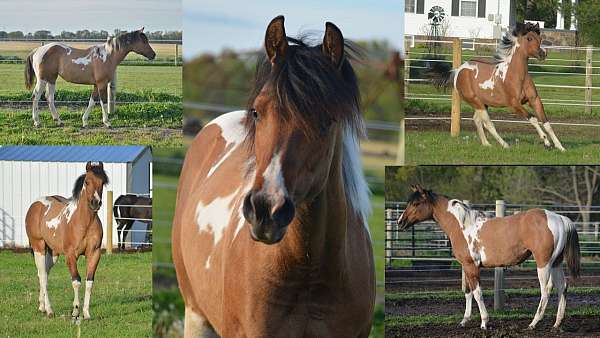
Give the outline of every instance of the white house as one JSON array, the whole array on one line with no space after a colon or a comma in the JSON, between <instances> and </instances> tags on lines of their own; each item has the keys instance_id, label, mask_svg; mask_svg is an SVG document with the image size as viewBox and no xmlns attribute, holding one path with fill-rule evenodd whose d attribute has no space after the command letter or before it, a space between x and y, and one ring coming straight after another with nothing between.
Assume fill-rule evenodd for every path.
<instances>
[{"instance_id":1,"label":"white house","mask_svg":"<svg viewBox=\"0 0 600 338\"><path fill-rule=\"evenodd\" d=\"M405 0L405 35L427 35L431 28L432 15L438 18L444 17L440 22L438 28L439 35L451 37L472 38L500 38L506 28L515 24L516 20L516 0Z\"/></svg>"},{"instance_id":2,"label":"white house","mask_svg":"<svg viewBox=\"0 0 600 338\"><path fill-rule=\"evenodd\" d=\"M72 189L77 177L85 173L85 166L88 161L102 161L110 182L104 189L102 206L98 213L104 229L103 248L106 243L107 234L106 227L108 217L112 217L112 211L107 210L107 191L112 190L114 201L123 193L147 194L151 193L151 166L152 156L150 147L140 146L2 146L0 150L0 247L28 247L28 240L25 228L25 217L29 206L41 196L56 195L67 197L72 196ZM145 236L142 232L132 232L135 236L132 242L141 242ZM117 239L116 222L113 222L113 242L116 248ZM145 229L146 225L136 222L132 229Z\"/></svg>"}]
</instances>

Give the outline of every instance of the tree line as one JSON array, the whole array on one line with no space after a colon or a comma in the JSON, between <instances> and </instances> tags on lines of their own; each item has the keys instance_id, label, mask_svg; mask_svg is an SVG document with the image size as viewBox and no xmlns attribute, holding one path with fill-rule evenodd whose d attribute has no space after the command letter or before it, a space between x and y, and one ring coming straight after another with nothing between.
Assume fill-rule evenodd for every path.
<instances>
[{"instance_id":1,"label":"tree line","mask_svg":"<svg viewBox=\"0 0 600 338\"><path fill-rule=\"evenodd\" d=\"M116 29L111 33L105 30L79 30L74 32L68 31L63 31L59 34L53 35L51 31L47 30L40 30L33 32L25 33L21 31L13 31L9 32L5 31L0 31L0 39L15 40L21 39L44 40L61 40L74 39L97 40L97 39L104 40L110 36L115 36L128 31ZM182 31L154 31L152 32L145 32L149 39L150 40L182 40Z\"/></svg>"}]
</instances>

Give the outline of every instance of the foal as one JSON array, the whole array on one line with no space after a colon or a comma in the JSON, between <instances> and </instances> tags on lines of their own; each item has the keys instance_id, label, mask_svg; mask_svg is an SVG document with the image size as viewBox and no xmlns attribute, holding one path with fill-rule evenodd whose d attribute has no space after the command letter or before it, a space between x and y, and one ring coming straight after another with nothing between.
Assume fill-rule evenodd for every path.
<instances>
[{"instance_id":1,"label":"foal","mask_svg":"<svg viewBox=\"0 0 600 338\"><path fill-rule=\"evenodd\" d=\"M499 136L488 114L487 107L510 107L516 114L528 120L535 128L547 148L552 147L548 135L558 150L565 151L547 119L542 102L533 81L528 72L528 60L531 56L543 61L546 57L546 51L541 46L541 38L539 25L517 23L516 27L510 32L505 35L499 45L495 60L477 58L466 62L457 69L451 70L445 68L447 64L433 63L427 74L436 87L454 87L462 99L474 108L475 112L473 118L481 143L485 146L490 146L485 134L484 127L504 148L508 148L508 144ZM527 102L535 112L535 116L530 113L522 106Z\"/></svg>"},{"instance_id":2,"label":"foal","mask_svg":"<svg viewBox=\"0 0 600 338\"><path fill-rule=\"evenodd\" d=\"M54 314L51 306L47 289L48 274L60 255L65 255L67 265L71 275L74 294L72 317L76 319L79 315L79 288L81 284L81 280L77 267L77 260L80 255L85 255L87 264L86 279L86 285L83 310L84 319L90 319L89 307L93 282L97 266L100 258L103 233L102 226L97 213L101 206L103 186L108 183L108 178L103 168L102 162L88 162L86 166L86 173L82 175L76 180L73 190L73 195L69 200L59 195L42 197L31 205L26 215L26 230L30 245L33 251L40 284L39 301L39 311L50 317Z\"/></svg>"},{"instance_id":3,"label":"foal","mask_svg":"<svg viewBox=\"0 0 600 338\"><path fill-rule=\"evenodd\" d=\"M173 228L172 247L178 282L185 304L185 337L194 337L216 333L223 337L369 337L372 322L375 296L374 262L367 221L370 208L368 189L362 172L358 139L363 130L357 81L346 52L342 33L333 23L327 23L323 43L313 47L303 41L286 37L283 19L281 15L270 22L265 35L266 57L259 62L255 89L250 97L248 109L222 115L205 126L195 139L187 152L179 183Z\"/></svg>"},{"instance_id":4,"label":"foal","mask_svg":"<svg viewBox=\"0 0 600 338\"><path fill-rule=\"evenodd\" d=\"M481 328L486 329L488 317L479 283L481 267L498 267L519 265L532 254L536 262L541 292L541 298L538 308L529 328L533 329L542 318L553 286L557 288L559 299L558 310L554 327L558 328L564 316L566 304L566 282L561 264L564 258L572 277L578 278L580 267L580 256L578 235L574 224L566 217L547 210L533 209L515 215L488 219L484 214L470 208L459 200L446 198L418 185L412 187L413 193L409 196L407 207L397 222L402 231L417 223L430 220L435 221L447 235L450 240L455 258L461 263L467 279L466 306L464 317L460 324L463 327L470 318L473 295L477 303L481 316Z\"/></svg>"},{"instance_id":5,"label":"foal","mask_svg":"<svg viewBox=\"0 0 600 338\"><path fill-rule=\"evenodd\" d=\"M103 114L103 124L110 129L109 115L114 112L114 103L116 87L116 68L131 51L140 54L151 60L155 58L156 54L150 45L147 37L142 29L122 34L116 37L109 37L104 44L90 47L86 49L77 49L58 42L44 45L33 50L26 59L25 76L25 86L29 91L33 85L34 77L38 80L32 94L33 103L32 114L35 127L40 127L38 104L45 89L49 108L53 118L59 126L64 126L56 110L54 98L56 81L59 76L68 82L80 84L94 85L88 106L83 115L82 119L84 128L88 127L88 116L95 103L99 98Z\"/></svg>"}]
</instances>

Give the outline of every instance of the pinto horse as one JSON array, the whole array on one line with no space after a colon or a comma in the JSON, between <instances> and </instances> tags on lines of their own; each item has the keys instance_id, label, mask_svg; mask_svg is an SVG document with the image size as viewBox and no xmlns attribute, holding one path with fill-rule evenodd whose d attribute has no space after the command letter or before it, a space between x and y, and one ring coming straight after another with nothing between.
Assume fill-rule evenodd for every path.
<instances>
[{"instance_id":1,"label":"pinto horse","mask_svg":"<svg viewBox=\"0 0 600 338\"><path fill-rule=\"evenodd\" d=\"M101 254L101 246L103 234L102 226L97 213L101 206L103 186L108 183L108 178L103 168L102 162L88 162L86 166L86 173L78 177L73 188L73 196L69 199L59 196L48 196L40 198L31 205L26 215L26 230L34 256L40 284L39 301L39 311L46 313L48 317L52 317L54 313L51 306L47 289L48 275L60 254L65 255L67 265L71 275L74 294L72 317L78 319L80 306L79 293L81 279L77 269L77 260L80 255L85 255L87 267L86 276L86 285L83 310L84 319L90 319L89 308L92 288L95 274Z\"/></svg>"},{"instance_id":2,"label":"pinto horse","mask_svg":"<svg viewBox=\"0 0 600 338\"><path fill-rule=\"evenodd\" d=\"M489 219L481 212L472 209L459 200L446 198L418 185L412 187L413 193L409 196L406 208L398 220L399 230L404 230L417 223L430 220L435 221L450 239L454 256L462 265L467 282L465 315L460 325L464 326L470 318L473 295L477 303L481 316L481 328L486 329L488 318L479 282L481 268L501 267L518 265L532 255L536 263L541 292L541 299L536 313L528 328L533 329L542 318L553 286L557 288L559 299L558 310L554 327L558 328L564 316L566 304L566 293L567 285L561 264L564 258L572 277L579 278L580 256L578 235L575 226L569 218L547 210L533 209L514 215Z\"/></svg>"},{"instance_id":3,"label":"pinto horse","mask_svg":"<svg viewBox=\"0 0 600 338\"><path fill-rule=\"evenodd\" d=\"M446 63L433 63L426 74L434 85L440 88L453 86L463 100L473 107L475 111L473 119L481 142L484 146L490 146L485 134L484 128L506 149L508 145L497 132L488 114L488 107L510 107L515 113L529 121L535 128L547 148L553 147L547 136L552 139L554 146L561 151L565 150L547 119L542 102L533 81L528 72L528 58L533 57L544 61L547 52L541 46L541 40L539 24L534 25L530 23L524 24L518 23L512 31L505 34L499 45L495 59L487 59L477 58L466 62L457 69L449 70ZM527 102L535 112L535 116L522 106Z\"/></svg>"},{"instance_id":4,"label":"pinto horse","mask_svg":"<svg viewBox=\"0 0 600 338\"><path fill-rule=\"evenodd\" d=\"M375 296L375 283L372 247L367 221L370 210L369 193L360 162L359 137L364 133L357 81L349 59L351 49L336 26L328 21L322 45L312 46L302 40L286 37L283 16L278 16L268 24L265 39L266 58L259 60L255 86L246 111L238 111L222 115L205 126L192 143L186 155L178 188L172 236L172 250L179 286L185 302L184 336L189 337L216 334L227 337L368 337L371 328Z\"/></svg>"},{"instance_id":5,"label":"pinto horse","mask_svg":"<svg viewBox=\"0 0 600 338\"><path fill-rule=\"evenodd\" d=\"M93 46L86 49L79 49L68 46L62 43L50 43L35 49L27 56L25 70L25 86L29 90L33 87L34 78L38 80L32 94L33 105L32 114L35 127L40 127L38 103L45 89L49 108L53 118L59 126L64 126L56 110L54 98L56 81L59 76L68 82L79 84L86 84L94 86L88 105L82 118L84 128L88 127L88 116L95 103L99 99L103 114L103 122L106 127L110 128L109 114L114 113L114 103L116 87L116 68L131 51L141 55L151 60L155 58L156 54L150 45L147 37L142 29L126 33L124 33L116 37L109 37L105 44Z\"/></svg>"},{"instance_id":6,"label":"pinto horse","mask_svg":"<svg viewBox=\"0 0 600 338\"><path fill-rule=\"evenodd\" d=\"M125 250L125 242L131 228L136 220L147 224L147 230L144 244L151 244L152 216L152 199L148 197L131 194L126 194L118 197L114 204L113 213L117 223L118 244L119 250Z\"/></svg>"}]
</instances>

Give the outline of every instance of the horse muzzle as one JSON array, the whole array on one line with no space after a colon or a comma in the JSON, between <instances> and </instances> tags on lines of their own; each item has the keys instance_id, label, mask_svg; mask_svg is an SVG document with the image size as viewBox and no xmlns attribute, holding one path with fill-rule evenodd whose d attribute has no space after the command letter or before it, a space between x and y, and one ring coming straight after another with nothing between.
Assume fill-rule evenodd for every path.
<instances>
[{"instance_id":1,"label":"horse muzzle","mask_svg":"<svg viewBox=\"0 0 600 338\"><path fill-rule=\"evenodd\" d=\"M102 206L102 202L94 199L89 204L90 209L95 212L99 211L100 207Z\"/></svg>"},{"instance_id":2,"label":"horse muzzle","mask_svg":"<svg viewBox=\"0 0 600 338\"><path fill-rule=\"evenodd\" d=\"M156 53L154 52L150 53L152 54L146 55L145 56L150 60L154 60L156 56Z\"/></svg>"},{"instance_id":3,"label":"horse muzzle","mask_svg":"<svg viewBox=\"0 0 600 338\"><path fill-rule=\"evenodd\" d=\"M540 49L538 52L538 54L536 58L540 61L544 61L546 59L547 55L546 51L544 49Z\"/></svg>"},{"instance_id":4,"label":"horse muzzle","mask_svg":"<svg viewBox=\"0 0 600 338\"><path fill-rule=\"evenodd\" d=\"M295 214L295 209L294 205L290 199L285 197L282 204L274 207L269 200L266 194L259 192L249 192L244 199L243 208L243 214L245 218L251 225L250 229L251 239L267 244L276 244L282 240L287 230L287 228L293 219Z\"/></svg>"}]
</instances>

